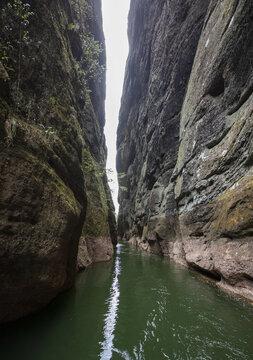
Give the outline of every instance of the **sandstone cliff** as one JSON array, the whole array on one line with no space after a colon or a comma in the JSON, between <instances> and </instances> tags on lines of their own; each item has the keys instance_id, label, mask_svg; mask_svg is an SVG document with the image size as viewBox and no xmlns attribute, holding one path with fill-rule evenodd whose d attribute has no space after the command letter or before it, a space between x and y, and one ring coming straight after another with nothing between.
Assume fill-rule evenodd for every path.
<instances>
[{"instance_id":1,"label":"sandstone cliff","mask_svg":"<svg viewBox=\"0 0 253 360\"><path fill-rule=\"evenodd\" d=\"M120 235L149 251L167 256L216 278L220 286L253 300L253 169L253 126L253 4L251 0L171 1L132 0L129 18L129 35L130 51L127 64L118 131L117 167L119 174L120 192L119 196L120 208L118 226Z\"/></svg>"},{"instance_id":2,"label":"sandstone cliff","mask_svg":"<svg viewBox=\"0 0 253 360\"><path fill-rule=\"evenodd\" d=\"M61 291L70 287L73 283L76 271L79 239L78 267L84 267L94 261L108 260L112 256L113 250L112 241L115 242L115 224L113 208L105 170L106 150L103 131L104 121L105 78L104 71L105 57L101 10L101 1L70 0L40 1L31 0L27 2L14 1L1 1L0 52L1 57L0 70L0 284L0 322L12 320L41 308Z\"/></svg>"}]
</instances>

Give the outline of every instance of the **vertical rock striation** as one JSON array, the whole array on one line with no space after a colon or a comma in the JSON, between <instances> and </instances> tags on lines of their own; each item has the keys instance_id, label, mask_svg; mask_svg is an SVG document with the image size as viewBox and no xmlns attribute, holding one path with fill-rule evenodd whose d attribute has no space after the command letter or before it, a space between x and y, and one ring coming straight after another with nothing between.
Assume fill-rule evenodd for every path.
<instances>
[{"instance_id":1,"label":"vertical rock striation","mask_svg":"<svg viewBox=\"0 0 253 360\"><path fill-rule=\"evenodd\" d=\"M80 243L78 259L78 267L83 267L91 262L110 259L113 252L112 239L115 243L115 228L114 211L108 186L105 168L106 152L105 140L103 132L104 116L105 81L103 67L105 60L104 39L102 30L101 1L70 0L44 1L31 0L27 3L15 1L1 3L0 86L0 288L0 322L13 320L39 309L53 299L59 292L69 288L73 283L76 271L79 239ZM101 249L103 256L96 253Z\"/></svg>"},{"instance_id":2,"label":"vertical rock striation","mask_svg":"<svg viewBox=\"0 0 253 360\"><path fill-rule=\"evenodd\" d=\"M216 278L223 287L253 300L253 243L252 239L253 219L252 145L253 83L253 43L253 3L247 0L201 1L132 1L129 17L129 35L130 51L127 64L118 131L118 143L117 166L119 174L120 193L119 234L144 249L167 256Z\"/></svg>"}]
</instances>

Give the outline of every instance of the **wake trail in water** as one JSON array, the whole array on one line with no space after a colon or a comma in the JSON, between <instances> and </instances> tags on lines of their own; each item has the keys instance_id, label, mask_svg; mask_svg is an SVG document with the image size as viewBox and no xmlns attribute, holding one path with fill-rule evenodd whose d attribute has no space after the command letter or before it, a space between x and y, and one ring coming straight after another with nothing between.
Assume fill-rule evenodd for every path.
<instances>
[{"instance_id":1,"label":"wake trail in water","mask_svg":"<svg viewBox=\"0 0 253 360\"><path fill-rule=\"evenodd\" d=\"M120 245L118 243L117 247L113 280L110 291L110 295L106 302L109 304L107 314L105 315L104 338L104 340L101 345L102 350L100 354L100 360L110 360L112 356L113 350L114 331L117 322L120 293L119 279L118 278L121 272Z\"/></svg>"}]
</instances>

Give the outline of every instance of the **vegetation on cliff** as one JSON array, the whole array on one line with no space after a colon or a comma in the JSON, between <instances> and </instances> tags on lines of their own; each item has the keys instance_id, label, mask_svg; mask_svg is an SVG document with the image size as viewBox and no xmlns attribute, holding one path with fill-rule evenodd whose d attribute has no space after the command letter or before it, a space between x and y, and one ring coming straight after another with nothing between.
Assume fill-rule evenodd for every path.
<instances>
[{"instance_id":1,"label":"vegetation on cliff","mask_svg":"<svg viewBox=\"0 0 253 360\"><path fill-rule=\"evenodd\" d=\"M108 188L106 174L101 179L95 171L95 175L85 171L85 150L89 152L93 162L104 169L106 157L106 151L104 135L105 58L100 1L71 0L53 1L46 0L25 2L18 0L1 2L0 57L0 233L1 288L0 293L0 322L17 318L38 309L48 302L59 292L71 286L75 276L79 238L82 234L86 237L86 229L93 227L94 236L100 235L106 240L106 244L115 238L115 226L114 211ZM91 214L91 207L94 213L102 211L101 216L94 218ZM98 181L93 183L94 176Z\"/></svg>"}]
</instances>

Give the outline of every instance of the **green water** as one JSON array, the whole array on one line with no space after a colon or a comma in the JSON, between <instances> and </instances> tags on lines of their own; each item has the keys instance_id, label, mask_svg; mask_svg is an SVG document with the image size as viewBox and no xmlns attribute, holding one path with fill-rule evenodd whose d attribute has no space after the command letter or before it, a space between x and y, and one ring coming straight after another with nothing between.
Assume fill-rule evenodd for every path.
<instances>
[{"instance_id":1,"label":"green water","mask_svg":"<svg viewBox=\"0 0 253 360\"><path fill-rule=\"evenodd\" d=\"M75 288L59 297L40 313L0 329L0 360L93 360L122 359L155 360L163 359L202 360L206 359L219 360L233 359L253 360L253 307L234 300L221 292L212 285L203 280L199 275L159 257L142 254L124 245L119 245L113 262L95 265L78 275Z\"/></svg>"}]
</instances>

